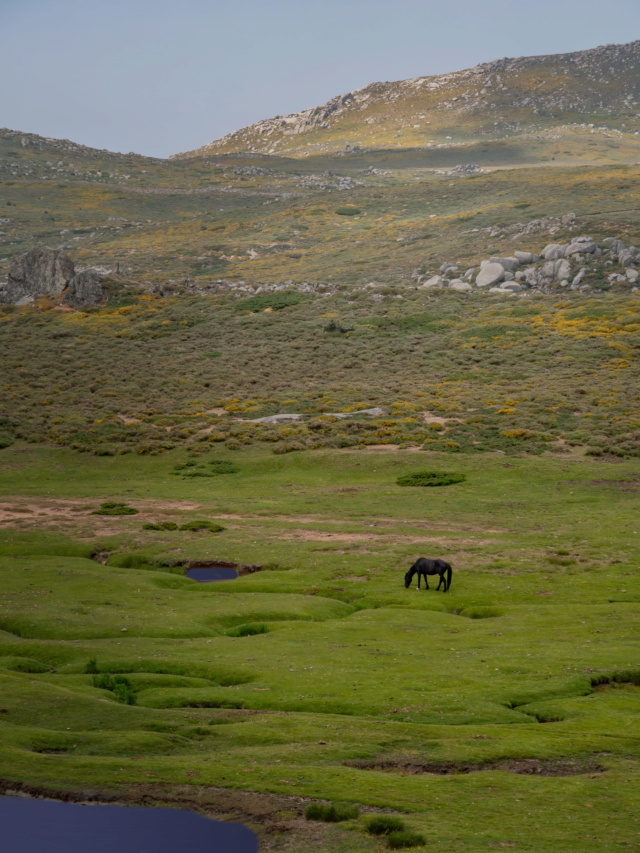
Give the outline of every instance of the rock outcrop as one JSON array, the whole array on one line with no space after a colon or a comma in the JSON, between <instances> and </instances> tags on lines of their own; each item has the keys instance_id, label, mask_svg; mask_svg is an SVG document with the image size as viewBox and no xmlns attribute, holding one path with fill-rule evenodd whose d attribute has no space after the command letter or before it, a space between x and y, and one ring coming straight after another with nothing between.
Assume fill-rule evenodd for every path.
<instances>
[{"instance_id":1,"label":"rock outcrop","mask_svg":"<svg viewBox=\"0 0 640 853\"><path fill-rule=\"evenodd\" d=\"M12 260L7 281L0 284L0 302L19 305L28 304L43 296L48 296L74 307L91 306L99 305L103 299L103 291L100 274L92 269L76 272L74 263L70 257L61 250L47 247L36 247L25 254Z\"/></svg>"}]
</instances>

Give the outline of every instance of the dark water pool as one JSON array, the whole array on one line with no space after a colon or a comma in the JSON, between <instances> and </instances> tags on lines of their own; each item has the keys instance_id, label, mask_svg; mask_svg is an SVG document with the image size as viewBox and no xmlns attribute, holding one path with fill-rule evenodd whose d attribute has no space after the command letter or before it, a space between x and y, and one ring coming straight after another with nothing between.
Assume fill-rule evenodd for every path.
<instances>
[{"instance_id":1,"label":"dark water pool","mask_svg":"<svg viewBox=\"0 0 640 853\"><path fill-rule=\"evenodd\" d=\"M238 574L235 569L221 566L209 566L211 567L193 568L187 570L186 576L199 582L208 582L225 580L238 578Z\"/></svg>"},{"instance_id":2,"label":"dark water pool","mask_svg":"<svg viewBox=\"0 0 640 853\"><path fill-rule=\"evenodd\" d=\"M85 806L78 804L20 797L0 796L1 849L7 853L258 853L258 841L253 832L241 825L210 820L195 813L166 808L149 808L93 805Z\"/></svg>"}]
</instances>

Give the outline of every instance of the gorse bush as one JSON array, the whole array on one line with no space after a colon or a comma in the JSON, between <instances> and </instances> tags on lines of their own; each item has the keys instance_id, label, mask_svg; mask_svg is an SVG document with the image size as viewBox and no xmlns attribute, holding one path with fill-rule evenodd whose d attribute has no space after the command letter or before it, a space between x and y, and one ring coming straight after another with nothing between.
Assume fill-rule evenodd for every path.
<instances>
[{"instance_id":1,"label":"gorse bush","mask_svg":"<svg viewBox=\"0 0 640 853\"><path fill-rule=\"evenodd\" d=\"M404 831L405 825L403 821L397 817L389 815L377 815L366 822L366 828L369 833L373 835L380 836L387 835L392 832Z\"/></svg>"},{"instance_id":2,"label":"gorse bush","mask_svg":"<svg viewBox=\"0 0 640 853\"><path fill-rule=\"evenodd\" d=\"M92 514L112 516L117 516L138 514L138 510L124 503L118 502L104 502L99 510L95 510Z\"/></svg>"},{"instance_id":3,"label":"gorse bush","mask_svg":"<svg viewBox=\"0 0 640 853\"><path fill-rule=\"evenodd\" d=\"M460 473L428 471L430 472L419 472L399 477L396 482L400 486L431 487L445 486L461 482L466 479L465 475Z\"/></svg>"},{"instance_id":4,"label":"gorse bush","mask_svg":"<svg viewBox=\"0 0 640 853\"><path fill-rule=\"evenodd\" d=\"M224 531L224 527L208 520L194 520L184 524L179 527L179 530L184 531L199 532L206 531L214 533Z\"/></svg>"},{"instance_id":5,"label":"gorse bush","mask_svg":"<svg viewBox=\"0 0 640 853\"><path fill-rule=\"evenodd\" d=\"M302 302L307 298L307 295L296 291L281 291L273 293L265 293L245 299L239 300L236 304L237 308L248 311L253 313L267 310L278 311L288 307L296 305Z\"/></svg>"},{"instance_id":6,"label":"gorse bush","mask_svg":"<svg viewBox=\"0 0 640 853\"><path fill-rule=\"evenodd\" d=\"M414 848L424 846L426 842L423 835L407 830L403 831L394 831L389 834L387 842L389 848L394 850Z\"/></svg>"},{"instance_id":7,"label":"gorse bush","mask_svg":"<svg viewBox=\"0 0 640 853\"><path fill-rule=\"evenodd\" d=\"M313 820L331 823L335 823L357 818L359 814L359 809L356 805L339 803L333 804L327 804L315 803L309 805L305 811L305 816L307 820Z\"/></svg>"}]
</instances>

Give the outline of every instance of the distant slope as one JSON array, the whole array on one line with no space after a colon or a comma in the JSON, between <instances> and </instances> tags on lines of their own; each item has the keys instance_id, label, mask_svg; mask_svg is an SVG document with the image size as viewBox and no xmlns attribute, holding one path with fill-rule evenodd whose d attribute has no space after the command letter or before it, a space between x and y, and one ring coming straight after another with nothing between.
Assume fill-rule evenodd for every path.
<instances>
[{"instance_id":1,"label":"distant slope","mask_svg":"<svg viewBox=\"0 0 640 853\"><path fill-rule=\"evenodd\" d=\"M451 146L547 131L562 124L583 124L586 132L599 128L617 136L640 133L640 40L624 45L609 45L575 53L512 59L507 58L449 74L394 82L374 83L362 89L332 98L327 104L285 116L277 116L233 132L198 149L173 156L181 158L243 151L299 157L339 151L352 144L369 148Z\"/></svg>"}]
</instances>

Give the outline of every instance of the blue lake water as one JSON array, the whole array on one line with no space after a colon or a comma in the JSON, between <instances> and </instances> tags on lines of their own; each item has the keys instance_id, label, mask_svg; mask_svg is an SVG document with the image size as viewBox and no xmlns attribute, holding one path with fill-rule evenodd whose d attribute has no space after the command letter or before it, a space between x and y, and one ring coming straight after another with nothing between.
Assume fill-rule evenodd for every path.
<instances>
[{"instance_id":1,"label":"blue lake water","mask_svg":"<svg viewBox=\"0 0 640 853\"><path fill-rule=\"evenodd\" d=\"M166 808L148 808L107 805L87 805L21 797L0 796L0 849L5 853L258 853L258 840L254 833L243 825L210 820L192 812Z\"/></svg>"},{"instance_id":2,"label":"blue lake water","mask_svg":"<svg viewBox=\"0 0 640 853\"><path fill-rule=\"evenodd\" d=\"M219 581L238 578L238 574L236 570L231 568L218 566L210 566L212 567L195 568L187 569L186 576L199 582L206 582Z\"/></svg>"}]
</instances>

